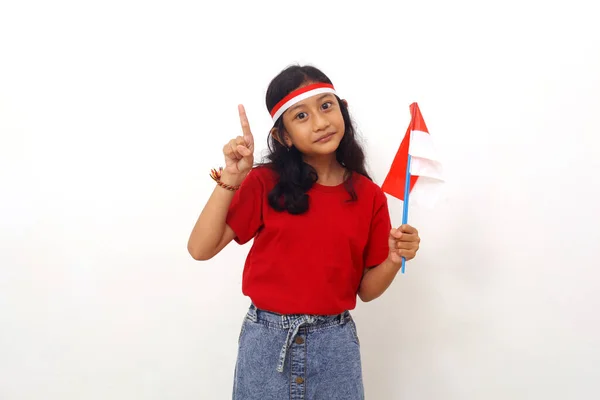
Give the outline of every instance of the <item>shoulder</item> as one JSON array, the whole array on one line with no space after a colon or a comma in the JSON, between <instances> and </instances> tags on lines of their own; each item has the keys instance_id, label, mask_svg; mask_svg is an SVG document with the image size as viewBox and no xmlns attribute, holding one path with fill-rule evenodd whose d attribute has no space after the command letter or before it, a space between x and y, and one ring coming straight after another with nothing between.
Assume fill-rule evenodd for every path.
<instances>
[{"instance_id":1,"label":"shoulder","mask_svg":"<svg viewBox=\"0 0 600 400\"><path fill-rule=\"evenodd\" d=\"M388 205L388 200L386 195L378 184L367 177L355 171L353 175L355 192L358 198L358 202L374 217L377 215L383 215L387 217L389 212Z\"/></svg>"},{"instance_id":2,"label":"shoulder","mask_svg":"<svg viewBox=\"0 0 600 400\"><path fill-rule=\"evenodd\" d=\"M272 165L268 164L256 164L252 169L250 173L259 179L268 180L273 180L277 178L277 173Z\"/></svg>"},{"instance_id":3,"label":"shoulder","mask_svg":"<svg viewBox=\"0 0 600 400\"><path fill-rule=\"evenodd\" d=\"M376 183L367 177L355 171L353 174L354 186L358 196L365 196L373 199L377 202L386 202L387 199L381 187Z\"/></svg>"},{"instance_id":4,"label":"shoulder","mask_svg":"<svg viewBox=\"0 0 600 400\"><path fill-rule=\"evenodd\" d=\"M262 164L253 167L248 174L242 183L243 186L253 185L254 186L259 185L266 188L274 185L277 179L277 173L270 165L266 164Z\"/></svg>"},{"instance_id":5,"label":"shoulder","mask_svg":"<svg viewBox=\"0 0 600 400\"><path fill-rule=\"evenodd\" d=\"M388 204L388 199L385 193L379 185L367 177L359 173L355 173L356 179L357 194L359 203L362 203L364 208L370 215L372 226L377 226L377 235L382 235L382 237L388 234L391 224L390 212Z\"/></svg>"}]
</instances>

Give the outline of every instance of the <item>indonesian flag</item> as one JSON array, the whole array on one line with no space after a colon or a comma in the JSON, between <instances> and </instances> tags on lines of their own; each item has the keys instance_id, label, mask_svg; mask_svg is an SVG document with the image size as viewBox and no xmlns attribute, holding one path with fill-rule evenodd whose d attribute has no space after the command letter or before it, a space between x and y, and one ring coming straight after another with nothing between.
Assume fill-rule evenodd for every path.
<instances>
[{"instance_id":1,"label":"indonesian flag","mask_svg":"<svg viewBox=\"0 0 600 400\"><path fill-rule=\"evenodd\" d=\"M407 203L408 194L410 194L410 202L427 207L432 207L439 197L443 181L441 165L432 140L417 103L410 104L411 121L386 178L381 186L383 191ZM405 185L409 179L409 186ZM407 166L410 171L407 175Z\"/></svg>"}]
</instances>

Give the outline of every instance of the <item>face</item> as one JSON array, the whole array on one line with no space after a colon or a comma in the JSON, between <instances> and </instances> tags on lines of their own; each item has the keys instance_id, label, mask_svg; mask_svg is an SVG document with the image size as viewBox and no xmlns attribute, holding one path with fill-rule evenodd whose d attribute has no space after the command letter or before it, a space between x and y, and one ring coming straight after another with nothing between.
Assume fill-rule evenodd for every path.
<instances>
[{"instance_id":1,"label":"face","mask_svg":"<svg viewBox=\"0 0 600 400\"><path fill-rule=\"evenodd\" d=\"M285 130L280 138L287 147L293 146L306 156L321 156L335 153L344 135L345 125L337 98L332 93L326 93L313 96L294 105L283 114L283 119Z\"/></svg>"}]
</instances>

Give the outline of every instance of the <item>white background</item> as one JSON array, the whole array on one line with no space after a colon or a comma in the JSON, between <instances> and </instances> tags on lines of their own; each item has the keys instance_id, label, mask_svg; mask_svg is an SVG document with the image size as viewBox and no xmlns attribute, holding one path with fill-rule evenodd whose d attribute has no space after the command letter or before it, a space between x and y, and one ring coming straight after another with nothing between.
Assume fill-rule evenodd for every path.
<instances>
[{"instance_id":1,"label":"white background","mask_svg":"<svg viewBox=\"0 0 600 400\"><path fill-rule=\"evenodd\" d=\"M354 310L362 343L367 399L597 399L600 395L600 264L597 257L600 216L600 36L594 2L468 1L417 1L396 3L331 1L267 2L119 1L87 2L3 1L0 6L0 400L49 399L230 399L237 338L249 300L241 295L241 271L249 246L229 246L211 262L192 261L186 249L189 232L214 186L208 171L222 164L221 145L240 132L236 104L245 104L257 145L257 160L265 148L270 121L263 99L269 80L290 63L311 63L325 70L346 100L366 145L372 177L381 185L409 121L409 103L417 101L443 160L447 182L441 202L431 211L411 207L410 222L420 230L423 247L382 298ZM389 198L394 226L401 222L402 202Z\"/></svg>"}]
</instances>

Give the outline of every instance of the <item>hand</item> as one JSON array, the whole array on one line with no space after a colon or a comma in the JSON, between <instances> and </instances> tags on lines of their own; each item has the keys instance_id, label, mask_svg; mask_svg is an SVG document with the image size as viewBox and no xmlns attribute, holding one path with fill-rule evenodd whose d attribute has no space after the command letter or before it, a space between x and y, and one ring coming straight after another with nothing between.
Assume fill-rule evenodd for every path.
<instances>
[{"instance_id":1,"label":"hand","mask_svg":"<svg viewBox=\"0 0 600 400\"><path fill-rule=\"evenodd\" d=\"M414 258L419 248L420 238L417 229L409 225L402 225L397 229L395 228L391 229L389 239L389 246L390 252L388 257L394 264L401 264L402 258L403 256L408 261Z\"/></svg>"},{"instance_id":2,"label":"hand","mask_svg":"<svg viewBox=\"0 0 600 400\"><path fill-rule=\"evenodd\" d=\"M223 147L223 151L225 158L225 167L222 176L222 181L233 180L239 180L244 178L253 166L254 160L253 154L254 150L254 140L243 105L239 105L238 108L243 135L231 140Z\"/></svg>"}]
</instances>

